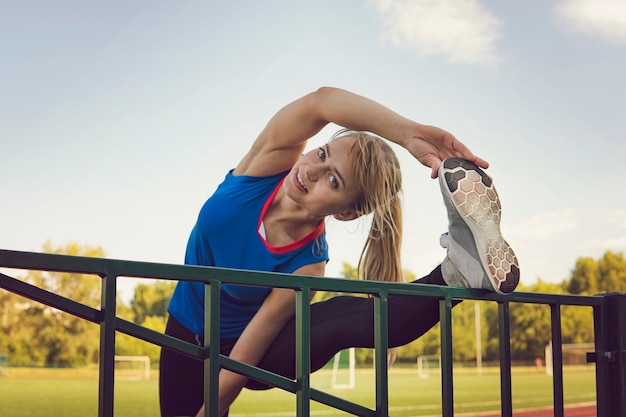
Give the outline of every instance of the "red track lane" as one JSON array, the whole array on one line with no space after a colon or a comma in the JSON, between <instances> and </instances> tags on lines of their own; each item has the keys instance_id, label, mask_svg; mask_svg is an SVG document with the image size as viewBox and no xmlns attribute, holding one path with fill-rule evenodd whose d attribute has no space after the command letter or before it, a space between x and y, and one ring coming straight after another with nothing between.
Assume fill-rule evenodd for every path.
<instances>
[{"instance_id":1,"label":"red track lane","mask_svg":"<svg viewBox=\"0 0 626 417\"><path fill-rule=\"evenodd\" d=\"M569 406L564 407L564 417L596 417L596 404L583 404L585 405ZM513 411L513 417L554 417L553 408L545 408L541 409L525 410ZM479 414L460 414L464 417L502 417L500 412L495 413Z\"/></svg>"}]
</instances>

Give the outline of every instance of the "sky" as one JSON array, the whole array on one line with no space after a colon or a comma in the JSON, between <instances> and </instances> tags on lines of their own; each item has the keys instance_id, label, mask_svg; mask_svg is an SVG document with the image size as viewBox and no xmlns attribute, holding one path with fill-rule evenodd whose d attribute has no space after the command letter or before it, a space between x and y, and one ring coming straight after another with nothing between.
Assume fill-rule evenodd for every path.
<instances>
[{"instance_id":1,"label":"sky","mask_svg":"<svg viewBox=\"0 0 626 417\"><path fill-rule=\"evenodd\" d=\"M366 96L417 122L445 128L491 165L489 169L503 204L501 230L519 257L523 284L566 281L579 257L601 258L607 251L626 252L626 205L624 156L626 151L626 0L539 0L508 2L493 0L432 0L206 1L0 1L0 249L40 252L45 241L59 247L72 242L103 248L108 258L182 264L187 239L202 203L243 156L273 114L288 103L322 86L335 86ZM407 151L394 145L404 172L404 229L403 266L419 277L426 274L446 256L438 240L448 225L437 181ZM326 275L339 278L344 261L355 267L366 235L366 221L327 221L330 257ZM338 127L331 124L309 142L309 148L322 145ZM117 286L128 299L138 280L123 278Z\"/></svg>"}]
</instances>

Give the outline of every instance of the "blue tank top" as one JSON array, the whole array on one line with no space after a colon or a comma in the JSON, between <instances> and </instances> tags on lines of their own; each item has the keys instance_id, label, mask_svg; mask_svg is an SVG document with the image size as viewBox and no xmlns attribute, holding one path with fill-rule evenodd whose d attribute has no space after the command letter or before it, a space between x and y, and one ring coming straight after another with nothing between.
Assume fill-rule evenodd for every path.
<instances>
[{"instance_id":1,"label":"blue tank top","mask_svg":"<svg viewBox=\"0 0 626 417\"><path fill-rule=\"evenodd\" d=\"M292 273L302 266L328 260L328 251L323 221L310 235L288 245L277 247L270 246L259 232L264 215L285 177L286 173L266 177L234 176L230 171L215 192L205 203L201 209L196 223L190 234L185 255L185 264L273 272ZM271 290L270 288L222 284L220 300L220 337L225 339L238 338L256 313ZM204 283L180 281L177 285L168 306L169 313L184 326L195 334L202 336L204 332Z\"/></svg>"}]
</instances>

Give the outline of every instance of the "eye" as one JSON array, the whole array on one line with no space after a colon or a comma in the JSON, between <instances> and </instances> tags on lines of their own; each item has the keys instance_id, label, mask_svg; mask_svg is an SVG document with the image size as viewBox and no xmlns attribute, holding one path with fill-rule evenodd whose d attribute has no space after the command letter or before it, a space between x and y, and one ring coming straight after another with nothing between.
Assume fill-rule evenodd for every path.
<instances>
[{"instance_id":1,"label":"eye","mask_svg":"<svg viewBox=\"0 0 626 417\"><path fill-rule=\"evenodd\" d=\"M334 175L330 174L329 176L329 180L333 188L338 188L339 184L338 180L337 179Z\"/></svg>"},{"instance_id":2,"label":"eye","mask_svg":"<svg viewBox=\"0 0 626 417\"><path fill-rule=\"evenodd\" d=\"M319 157L321 161L325 161L326 157L326 154L325 150L321 147L319 147L318 150L318 157Z\"/></svg>"}]
</instances>

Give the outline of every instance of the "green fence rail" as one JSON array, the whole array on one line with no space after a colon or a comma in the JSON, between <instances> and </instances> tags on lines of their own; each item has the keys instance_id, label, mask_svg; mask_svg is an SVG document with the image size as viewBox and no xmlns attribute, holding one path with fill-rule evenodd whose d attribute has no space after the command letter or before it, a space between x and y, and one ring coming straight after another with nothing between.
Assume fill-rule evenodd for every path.
<instances>
[{"instance_id":1,"label":"green fence rail","mask_svg":"<svg viewBox=\"0 0 626 417\"><path fill-rule=\"evenodd\" d=\"M587 361L595 362L597 417L626 417L626 294L621 293L584 296L516 292L505 296L481 290L453 288L437 286L363 281L295 275L268 273L221 268L178 265L0 250L0 268L88 274L102 277L101 305L99 309L93 308L26 283L0 272L0 287L20 295L100 325L100 347L98 417L114 417L114 365L115 335L118 331L154 344L167 347L204 361L206 416L218 416L218 374L221 367L243 374L295 394L297 416L310 416L310 400L316 401L357 416L388 416L387 321L387 299L390 294L399 294L434 297L440 299L442 416L454 416L452 348L452 306L455 299L490 301L498 303L499 331L501 416L512 417L511 360L509 307L512 302L548 305L551 310L553 378L553 408L555 417L564 417L561 318L561 307L565 305L588 306L594 310L595 351L587 354ZM309 302L311 292L318 290L372 295L375 301L375 350L376 400L374 410L310 387ZM222 283L289 288L296 290L297 363L295 380L289 379L231 359L210 347L219 345L219 294ZM117 279L121 277L128 277L194 281L206 283L205 312L205 345L200 347L143 327L116 316Z\"/></svg>"}]
</instances>

